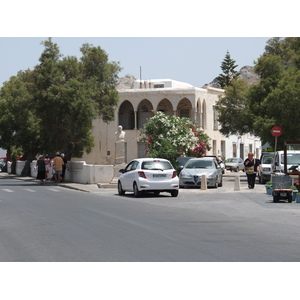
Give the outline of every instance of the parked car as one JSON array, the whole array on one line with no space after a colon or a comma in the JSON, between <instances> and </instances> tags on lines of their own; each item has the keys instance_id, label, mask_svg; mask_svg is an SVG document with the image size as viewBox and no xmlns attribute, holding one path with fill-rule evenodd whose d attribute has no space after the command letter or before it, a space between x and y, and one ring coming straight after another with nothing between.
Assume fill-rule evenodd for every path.
<instances>
[{"instance_id":1,"label":"parked car","mask_svg":"<svg viewBox=\"0 0 300 300\"><path fill-rule=\"evenodd\" d=\"M5 166L6 164L3 159L0 159L0 172L2 172L2 170Z\"/></svg>"},{"instance_id":2,"label":"parked car","mask_svg":"<svg viewBox=\"0 0 300 300\"><path fill-rule=\"evenodd\" d=\"M263 184L271 180L271 173L274 155L274 153L267 152L263 152L260 158L260 164L258 173L259 183L263 183Z\"/></svg>"},{"instance_id":3,"label":"parked car","mask_svg":"<svg viewBox=\"0 0 300 300\"><path fill-rule=\"evenodd\" d=\"M191 159L192 158L194 157L180 157L176 159L177 167L176 165L177 174L181 174L180 173L187 161Z\"/></svg>"},{"instance_id":4,"label":"parked car","mask_svg":"<svg viewBox=\"0 0 300 300\"><path fill-rule=\"evenodd\" d=\"M226 173L225 172L225 165L220 156L212 156L208 155L204 157L211 157L216 158L216 159L222 170L222 174Z\"/></svg>"},{"instance_id":5,"label":"parked car","mask_svg":"<svg viewBox=\"0 0 300 300\"><path fill-rule=\"evenodd\" d=\"M193 187L201 185L202 176L206 174L207 182L207 187L213 187L217 188L218 186L221 187L223 183L223 177L222 170L216 159L212 157L203 157L201 158L192 158L187 162L179 175L179 183L180 187Z\"/></svg>"},{"instance_id":6,"label":"parked car","mask_svg":"<svg viewBox=\"0 0 300 300\"><path fill-rule=\"evenodd\" d=\"M156 195L158 195L162 192L169 192L174 197L178 197L179 187L179 180L176 171L168 160L159 158L139 158L131 161L125 168L120 170L121 174L118 180L118 191L119 195L123 195L127 192L133 192L136 198L147 192L152 192Z\"/></svg>"},{"instance_id":7,"label":"parked car","mask_svg":"<svg viewBox=\"0 0 300 300\"><path fill-rule=\"evenodd\" d=\"M244 162L242 158L229 158L225 160L225 166L226 170L233 171L237 172L241 170L244 171L245 169Z\"/></svg>"},{"instance_id":8,"label":"parked car","mask_svg":"<svg viewBox=\"0 0 300 300\"><path fill-rule=\"evenodd\" d=\"M287 169L288 174L291 170L288 170L292 167L295 166L295 167L300 165L300 150L287 150L287 163L286 161ZM284 172L284 152L282 149L281 151L277 151L275 155L275 172Z\"/></svg>"}]
</instances>

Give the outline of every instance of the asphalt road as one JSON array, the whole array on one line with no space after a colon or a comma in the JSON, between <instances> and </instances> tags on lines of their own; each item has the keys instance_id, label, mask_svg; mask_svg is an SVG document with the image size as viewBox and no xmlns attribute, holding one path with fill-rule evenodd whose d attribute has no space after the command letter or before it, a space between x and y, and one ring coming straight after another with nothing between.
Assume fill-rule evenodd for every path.
<instances>
[{"instance_id":1,"label":"asphalt road","mask_svg":"<svg viewBox=\"0 0 300 300\"><path fill-rule=\"evenodd\" d=\"M300 203L273 203L271 198L258 186L255 191L245 190L243 181L241 192L225 189L234 179L229 174L224 183L224 188L202 191L198 189L181 189L177 199L162 193L158 198L151 195L141 198L135 198L129 193L124 196L117 195L116 189L100 189L94 193L89 193L67 189L56 185L40 186L36 183L4 178L0 178L0 262L18 261L35 262L82 262L213 262L249 262L278 261L291 262L300 261Z\"/></svg>"}]
</instances>

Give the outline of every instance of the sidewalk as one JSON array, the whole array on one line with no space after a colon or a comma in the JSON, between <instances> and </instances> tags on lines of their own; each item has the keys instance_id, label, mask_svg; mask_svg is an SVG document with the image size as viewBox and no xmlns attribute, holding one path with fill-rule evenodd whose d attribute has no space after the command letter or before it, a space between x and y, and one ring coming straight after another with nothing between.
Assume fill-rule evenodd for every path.
<instances>
[{"instance_id":1,"label":"sidewalk","mask_svg":"<svg viewBox=\"0 0 300 300\"><path fill-rule=\"evenodd\" d=\"M45 183L45 186L57 186L71 189L86 192L96 192L100 190L98 189L108 188L117 189L117 184L102 183L94 184L85 184L66 182L56 183L52 181ZM36 183L38 186L40 181L32 177L24 177L18 176L14 174L2 173L0 173L0 176L9 178L13 178L13 179Z\"/></svg>"},{"instance_id":2,"label":"sidewalk","mask_svg":"<svg viewBox=\"0 0 300 300\"><path fill-rule=\"evenodd\" d=\"M223 182L223 186L216 189L214 188L207 188L206 190L202 190L198 188L180 189L182 191L193 193L213 193L217 194L224 193L255 193L264 194L266 193L265 186L261 184L256 184L254 189L248 189L246 178L245 176L237 176L240 178L236 178L235 175L228 176L226 182ZM117 190L117 184L102 183L92 184L85 184L66 182L59 183L57 184L52 181L45 184L47 186L58 186L75 190L92 193L97 193L104 189L112 189ZM23 177L17 176L13 174L4 173L0 173L0 176L31 182L35 182L39 185L39 181L32 177Z\"/></svg>"}]
</instances>

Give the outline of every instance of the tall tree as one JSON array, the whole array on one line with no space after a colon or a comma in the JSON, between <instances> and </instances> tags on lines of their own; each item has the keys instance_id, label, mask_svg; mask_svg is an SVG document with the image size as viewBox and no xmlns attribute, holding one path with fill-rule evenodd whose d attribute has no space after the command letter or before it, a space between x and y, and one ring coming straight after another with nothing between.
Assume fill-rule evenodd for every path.
<instances>
[{"instance_id":1,"label":"tall tree","mask_svg":"<svg viewBox=\"0 0 300 300\"><path fill-rule=\"evenodd\" d=\"M300 38L296 37L290 37L288 38L273 38L268 41L264 53L260 56L255 64L255 71L261 78L258 84L247 87L240 84L234 80L231 81L231 87L225 88L225 96L218 101L216 108L219 113L219 121L222 127L221 132L225 134L243 133L250 132L260 137L264 143L269 142L272 146L275 140L271 133L272 126L279 126L283 129L283 133L278 139L278 147L281 148L284 140L300 140L300 134L297 121L300 117Z\"/></svg>"},{"instance_id":2,"label":"tall tree","mask_svg":"<svg viewBox=\"0 0 300 300\"><path fill-rule=\"evenodd\" d=\"M248 86L246 82L240 79L233 79L230 85L225 88L225 95L219 98L219 99L216 103L215 108L218 112L218 120L221 125L220 132L226 136L233 134L238 135L243 135L249 133L253 131L253 125L254 115L249 108L248 102L247 100Z\"/></svg>"},{"instance_id":3,"label":"tall tree","mask_svg":"<svg viewBox=\"0 0 300 300\"><path fill-rule=\"evenodd\" d=\"M272 126L279 126L283 129L283 133L278 139L278 143L279 147L283 147L283 140L300 140L300 135L298 127L295 122L300 116L299 110L300 104L300 38L296 37L290 37L288 38L273 38L268 41L263 54L256 62L255 71L260 75L261 79L258 84L250 88L248 99L249 101L249 108L255 112L256 117L254 123L254 132L261 137L264 142L268 142L274 145L274 138L270 133Z\"/></svg>"},{"instance_id":4,"label":"tall tree","mask_svg":"<svg viewBox=\"0 0 300 300\"><path fill-rule=\"evenodd\" d=\"M222 89L230 85L231 81L239 76L239 73L235 70L238 65L236 65L236 61L232 59L229 52L227 50L227 52L223 61L222 60L221 68L223 72L216 78Z\"/></svg>"},{"instance_id":5,"label":"tall tree","mask_svg":"<svg viewBox=\"0 0 300 300\"><path fill-rule=\"evenodd\" d=\"M80 60L73 56L63 57L60 53L59 46L50 39L43 42L44 48L39 60L39 64L31 71L21 72L16 76L12 77L1 89L0 98L0 106L6 114L0 117L0 146L6 149L21 147L30 160L39 153L54 154L57 150L66 152L68 161L72 156L81 157L84 152L90 152L94 144L91 130L94 118L100 117L106 122L113 120L115 108L118 102L118 94L115 87L118 78L117 74L121 69L118 62L108 62L108 56L103 49L86 44L81 48L83 56Z\"/></svg>"}]
</instances>

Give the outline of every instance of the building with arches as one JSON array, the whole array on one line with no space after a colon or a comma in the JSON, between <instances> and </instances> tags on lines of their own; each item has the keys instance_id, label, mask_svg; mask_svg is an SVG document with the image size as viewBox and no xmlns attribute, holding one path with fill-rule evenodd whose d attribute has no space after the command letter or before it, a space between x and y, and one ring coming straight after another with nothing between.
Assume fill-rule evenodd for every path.
<instances>
[{"instance_id":1,"label":"building with arches","mask_svg":"<svg viewBox=\"0 0 300 300\"><path fill-rule=\"evenodd\" d=\"M225 137L219 132L220 126L217 120L218 116L214 108L216 101L224 94L224 90L211 87L202 88L194 87L189 84L169 79L158 79L154 80L136 80L132 89L119 90L119 103L115 113L115 121L106 124L100 119L94 120L93 133L95 140L95 146L93 150L90 154L86 154L79 160L83 160L90 164L104 164L114 165L116 160L115 153L115 132L120 124L125 132L125 159L127 163L132 159L146 156L146 149L144 144L137 142L139 131L147 121L147 120L153 116L153 111L161 111L168 115L174 115L180 117L188 117L195 121L206 133L211 139L211 149L209 155L217 155L223 158L236 157L245 158L249 152L254 152L257 158L260 156L261 148L261 142L258 138L248 134L241 136L233 136Z\"/></svg>"}]
</instances>

